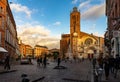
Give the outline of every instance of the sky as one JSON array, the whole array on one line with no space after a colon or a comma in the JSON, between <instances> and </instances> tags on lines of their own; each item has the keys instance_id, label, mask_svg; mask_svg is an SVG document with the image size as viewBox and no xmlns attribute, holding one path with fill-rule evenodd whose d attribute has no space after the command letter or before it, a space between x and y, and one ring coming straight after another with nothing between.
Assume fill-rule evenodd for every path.
<instances>
[{"instance_id":1,"label":"sky","mask_svg":"<svg viewBox=\"0 0 120 82\"><path fill-rule=\"evenodd\" d=\"M46 46L50 49L55 48L60 48L60 44L61 34L69 34L70 32L70 12L72 11L73 7L77 7L81 14L81 27L80 25L81 31L91 34L92 33L95 35L104 37L104 33L105 33L107 27L107 23L105 13L105 0L8 0L11 9L13 14L16 25L18 37L20 37L23 43L31 45L32 47L36 45L37 44L42 46Z\"/></svg>"}]
</instances>

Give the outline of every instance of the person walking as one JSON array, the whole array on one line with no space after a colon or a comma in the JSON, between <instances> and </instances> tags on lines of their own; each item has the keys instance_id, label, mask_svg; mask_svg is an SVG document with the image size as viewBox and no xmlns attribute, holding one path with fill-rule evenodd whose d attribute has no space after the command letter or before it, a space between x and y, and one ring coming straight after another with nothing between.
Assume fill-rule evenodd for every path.
<instances>
[{"instance_id":1,"label":"person walking","mask_svg":"<svg viewBox=\"0 0 120 82\"><path fill-rule=\"evenodd\" d=\"M98 62L99 67L103 69L103 54L101 53L98 58L97 60Z\"/></svg>"},{"instance_id":2,"label":"person walking","mask_svg":"<svg viewBox=\"0 0 120 82\"><path fill-rule=\"evenodd\" d=\"M37 65L40 66L40 58L38 56L37 61Z\"/></svg>"},{"instance_id":3,"label":"person walking","mask_svg":"<svg viewBox=\"0 0 120 82\"><path fill-rule=\"evenodd\" d=\"M109 56L107 54L104 59L104 67L106 80L108 80L110 67Z\"/></svg>"},{"instance_id":4,"label":"person walking","mask_svg":"<svg viewBox=\"0 0 120 82\"><path fill-rule=\"evenodd\" d=\"M58 57L58 64L57 64L59 68L61 60L61 59L62 58Z\"/></svg>"},{"instance_id":5,"label":"person walking","mask_svg":"<svg viewBox=\"0 0 120 82\"><path fill-rule=\"evenodd\" d=\"M95 70L96 64L96 58L93 58L92 61L93 67Z\"/></svg>"},{"instance_id":6,"label":"person walking","mask_svg":"<svg viewBox=\"0 0 120 82\"><path fill-rule=\"evenodd\" d=\"M42 57L40 57L39 62L41 66L43 65L42 62Z\"/></svg>"},{"instance_id":7,"label":"person walking","mask_svg":"<svg viewBox=\"0 0 120 82\"><path fill-rule=\"evenodd\" d=\"M115 59L114 66L115 70L114 71L114 78L118 77L117 76L118 71L120 68L120 58L118 54L117 54Z\"/></svg>"},{"instance_id":8,"label":"person walking","mask_svg":"<svg viewBox=\"0 0 120 82\"><path fill-rule=\"evenodd\" d=\"M8 54L5 59L4 65L5 63L4 68L5 69L10 70L10 65L9 60L10 62L10 56Z\"/></svg>"},{"instance_id":9,"label":"person walking","mask_svg":"<svg viewBox=\"0 0 120 82\"><path fill-rule=\"evenodd\" d=\"M45 54L43 59L43 63L45 69L46 68L47 60L46 54Z\"/></svg>"},{"instance_id":10,"label":"person walking","mask_svg":"<svg viewBox=\"0 0 120 82\"><path fill-rule=\"evenodd\" d=\"M113 73L114 73L114 64L115 60L113 56L111 54L109 59L110 67L110 72Z\"/></svg>"}]
</instances>

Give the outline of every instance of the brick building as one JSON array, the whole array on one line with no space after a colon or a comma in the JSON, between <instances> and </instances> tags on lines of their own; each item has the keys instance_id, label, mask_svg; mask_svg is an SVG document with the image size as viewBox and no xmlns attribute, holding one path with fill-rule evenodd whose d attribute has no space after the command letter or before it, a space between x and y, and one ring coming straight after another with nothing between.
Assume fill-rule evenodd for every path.
<instances>
[{"instance_id":1,"label":"brick building","mask_svg":"<svg viewBox=\"0 0 120 82\"><path fill-rule=\"evenodd\" d=\"M6 22L5 24L6 18L6 14L7 4L6 0L1 0L0 3L0 47L5 48L5 29L6 25L5 27ZM2 58L4 53L0 53L0 58Z\"/></svg>"},{"instance_id":2,"label":"brick building","mask_svg":"<svg viewBox=\"0 0 120 82\"><path fill-rule=\"evenodd\" d=\"M114 58L116 54L119 54L120 56L120 49L119 51L120 47L119 49L120 43L120 0L106 0L106 9L107 23L107 30L105 34L105 44L107 48L107 50L109 53L110 54L114 56Z\"/></svg>"},{"instance_id":3,"label":"brick building","mask_svg":"<svg viewBox=\"0 0 120 82\"><path fill-rule=\"evenodd\" d=\"M8 0L0 0L0 46L7 50L9 52L5 54L7 54L9 54L11 58L16 58L19 53L18 41L17 37L16 24L14 20L14 17L13 16L9 5ZM5 53L0 53L1 54L3 54ZM5 55L1 55L3 56Z\"/></svg>"}]
</instances>

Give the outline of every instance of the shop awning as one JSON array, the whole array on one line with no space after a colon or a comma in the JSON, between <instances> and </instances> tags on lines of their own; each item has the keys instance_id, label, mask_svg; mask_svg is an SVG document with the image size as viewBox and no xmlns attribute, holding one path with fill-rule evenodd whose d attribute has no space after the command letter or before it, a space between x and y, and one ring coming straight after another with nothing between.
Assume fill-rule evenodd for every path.
<instances>
[{"instance_id":1,"label":"shop awning","mask_svg":"<svg viewBox=\"0 0 120 82\"><path fill-rule=\"evenodd\" d=\"M0 47L0 52L9 52L7 50L2 47Z\"/></svg>"}]
</instances>

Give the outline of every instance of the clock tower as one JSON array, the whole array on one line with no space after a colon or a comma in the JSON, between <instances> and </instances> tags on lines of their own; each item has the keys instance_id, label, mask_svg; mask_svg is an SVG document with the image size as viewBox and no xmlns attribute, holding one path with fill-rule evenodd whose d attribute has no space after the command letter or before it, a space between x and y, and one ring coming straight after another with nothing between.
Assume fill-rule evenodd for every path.
<instances>
[{"instance_id":1,"label":"clock tower","mask_svg":"<svg viewBox=\"0 0 120 82\"><path fill-rule=\"evenodd\" d=\"M80 13L77 8L78 7L74 7L71 13L70 14L70 41L71 49L72 53L76 53L74 52L77 51L77 41L80 36Z\"/></svg>"}]
</instances>

